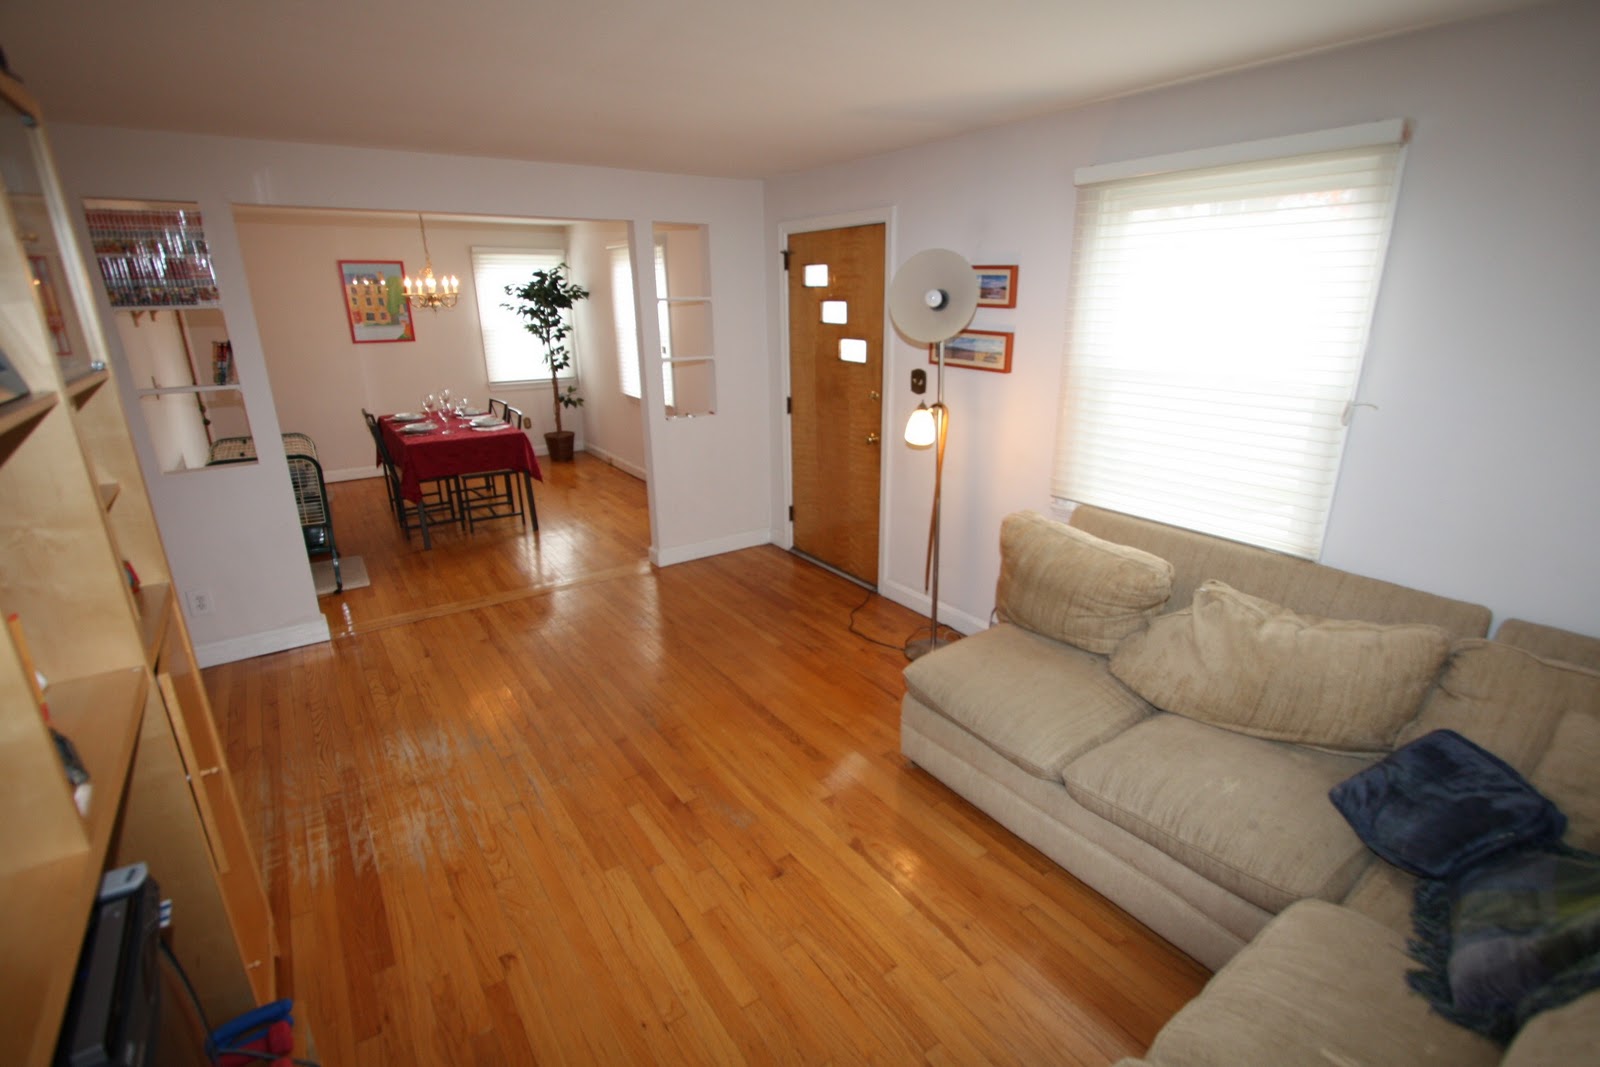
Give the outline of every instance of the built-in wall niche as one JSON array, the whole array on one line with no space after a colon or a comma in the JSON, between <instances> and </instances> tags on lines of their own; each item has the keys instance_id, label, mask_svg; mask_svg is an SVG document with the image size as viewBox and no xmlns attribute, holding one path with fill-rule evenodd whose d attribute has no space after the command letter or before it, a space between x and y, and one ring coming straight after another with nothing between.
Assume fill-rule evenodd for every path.
<instances>
[{"instance_id":1,"label":"built-in wall niche","mask_svg":"<svg viewBox=\"0 0 1600 1067\"><path fill-rule=\"evenodd\" d=\"M85 220L117 335L127 357L128 371L160 470L167 473L210 467L220 460L254 462L254 449L231 447L252 439L212 266L202 215L194 203L100 199L85 201Z\"/></svg>"},{"instance_id":2,"label":"built-in wall niche","mask_svg":"<svg viewBox=\"0 0 1600 1067\"><path fill-rule=\"evenodd\" d=\"M207 467L217 462L255 461L253 449L243 458L229 446L252 437L222 313L214 308L117 310L111 317L127 359L128 372L139 398L139 405L160 470L169 473Z\"/></svg>"},{"instance_id":3,"label":"built-in wall niche","mask_svg":"<svg viewBox=\"0 0 1600 1067\"><path fill-rule=\"evenodd\" d=\"M653 230L657 259L658 316L662 350L663 385L665 412L668 419L713 415L716 409L716 379L707 227L697 224L655 223Z\"/></svg>"}]
</instances>

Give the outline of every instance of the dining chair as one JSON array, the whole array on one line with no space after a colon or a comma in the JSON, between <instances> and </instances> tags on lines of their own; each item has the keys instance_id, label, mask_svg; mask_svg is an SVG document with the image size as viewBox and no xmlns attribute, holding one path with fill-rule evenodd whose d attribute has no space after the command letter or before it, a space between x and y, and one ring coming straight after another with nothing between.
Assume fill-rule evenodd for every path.
<instances>
[{"instance_id":1,"label":"dining chair","mask_svg":"<svg viewBox=\"0 0 1600 1067\"><path fill-rule=\"evenodd\" d=\"M389 450L376 417L363 408L362 412L374 441L379 463L383 467L392 513L408 542L413 528L420 531L424 548L431 550L430 519L447 519L452 522L462 521L451 479L440 479L422 483L422 501L413 502L405 498L402 491L400 469Z\"/></svg>"},{"instance_id":2,"label":"dining chair","mask_svg":"<svg viewBox=\"0 0 1600 1067\"><path fill-rule=\"evenodd\" d=\"M397 492L398 483L396 478L391 476L390 467L386 446L382 438L381 429L376 417L366 409L362 407L362 414L376 447L375 457L377 466L385 470L385 486L391 512L399 522L401 513L400 502Z\"/></svg>"},{"instance_id":3,"label":"dining chair","mask_svg":"<svg viewBox=\"0 0 1600 1067\"><path fill-rule=\"evenodd\" d=\"M528 513L526 502L532 496L523 492L522 485L528 479L525 471L504 469L463 474L458 480L462 512L469 534L478 522L504 518L519 518L527 525ZM490 414L521 427L521 412L499 398L489 398ZM537 529L536 517L532 525Z\"/></svg>"}]
</instances>

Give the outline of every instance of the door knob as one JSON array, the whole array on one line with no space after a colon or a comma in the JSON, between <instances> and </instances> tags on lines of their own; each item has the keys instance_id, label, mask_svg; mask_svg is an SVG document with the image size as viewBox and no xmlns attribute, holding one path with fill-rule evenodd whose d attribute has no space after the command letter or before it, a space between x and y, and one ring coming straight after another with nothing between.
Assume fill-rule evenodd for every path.
<instances>
[{"instance_id":1,"label":"door knob","mask_svg":"<svg viewBox=\"0 0 1600 1067\"><path fill-rule=\"evenodd\" d=\"M881 400L881 393L876 390L869 391L869 399L873 401L877 401Z\"/></svg>"},{"instance_id":2,"label":"door knob","mask_svg":"<svg viewBox=\"0 0 1600 1067\"><path fill-rule=\"evenodd\" d=\"M870 444L877 444L880 440L880 435L875 432L867 434L866 442Z\"/></svg>"}]
</instances>

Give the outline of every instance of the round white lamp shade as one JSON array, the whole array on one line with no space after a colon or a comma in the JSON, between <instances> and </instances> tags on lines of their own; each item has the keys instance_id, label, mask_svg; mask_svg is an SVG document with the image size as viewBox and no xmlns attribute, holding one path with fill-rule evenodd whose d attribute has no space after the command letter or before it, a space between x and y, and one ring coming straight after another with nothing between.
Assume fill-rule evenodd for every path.
<instances>
[{"instance_id":1,"label":"round white lamp shade","mask_svg":"<svg viewBox=\"0 0 1600 1067\"><path fill-rule=\"evenodd\" d=\"M977 279L969 263L959 254L946 249L929 249L912 256L898 270L891 283L888 299L890 315L896 327L908 340L923 344L942 342L961 332L971 320L976 310L979 293Z\"/></svg>"}]
</instances>

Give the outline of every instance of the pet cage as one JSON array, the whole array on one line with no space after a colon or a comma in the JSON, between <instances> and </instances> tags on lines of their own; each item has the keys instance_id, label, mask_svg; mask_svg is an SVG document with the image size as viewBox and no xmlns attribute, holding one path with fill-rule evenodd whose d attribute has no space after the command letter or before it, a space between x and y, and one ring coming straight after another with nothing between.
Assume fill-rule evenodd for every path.
<instances>
[{"instance_id":1,"label":"pet cage","mask_svg":"<svg viewBox=\"0 0 1600 1067\"><path fill-rule=\"evenodd\" d=\"M342 576L340 570L340 559L333 528L327 491L322 469L314 455L289 453L286 457L306 549L309 556L327 555L331 557L334 580L334 593L342 592Z\"/></svg>"}]
</instances>

